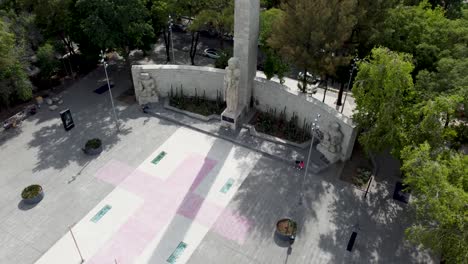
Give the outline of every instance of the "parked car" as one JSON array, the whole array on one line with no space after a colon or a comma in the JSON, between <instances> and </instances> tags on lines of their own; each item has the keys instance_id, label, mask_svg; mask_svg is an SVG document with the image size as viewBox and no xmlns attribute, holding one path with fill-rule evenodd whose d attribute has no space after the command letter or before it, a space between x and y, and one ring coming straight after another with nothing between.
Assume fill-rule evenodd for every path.
<instances>
[{"instance_id":1,"label":"parked car","mask_svg":"<svg viewBox=\"0 0 468 264\"><path fill-rule=\"evenodd\" d=\"M216 49L208 48L203 51L203 55L210 58L215 59L221 58L220 57L221 53L217 50Z\"/></svg>"},{"instance_id":2,"label":"parked car","mask_svg":"<svg viewBox=\"0 0 468 264\"><path fill-rule=\"evenodd\" d=\"M319 76L315 76L312 74L308 72L306 74L306 81L311 84L316 84L316 83L321 81L321 78ZM299 72L297 79L300 81L302 81L304 77L304 73L303 72Z\"/></svg>"}]
</instances>

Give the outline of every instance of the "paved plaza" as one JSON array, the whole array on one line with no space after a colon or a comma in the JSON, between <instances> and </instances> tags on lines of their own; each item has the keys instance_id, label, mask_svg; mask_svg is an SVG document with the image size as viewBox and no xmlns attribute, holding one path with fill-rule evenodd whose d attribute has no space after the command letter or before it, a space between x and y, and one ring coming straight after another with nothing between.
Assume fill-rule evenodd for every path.
<instances>
[{"instance_id":1,"label":"paved plaza","mask_svg":"<svg viewBox=\"0 0 468 264\"><path fill-rule=\"evenodd\" d=\"M122 130L117 134L112 118L108 93L98 95L92 92L105 74L99 69L74 84L62 94L64 102L61 108L71 108L76 125L71 131L65 133L57 112L41 109L38 114L27 119L16 132L9 131L0 135L0 232L0 263L30 264L69 263L81 263L68 228L72 229L86 263L184 263L197 264L222 263L226 264L251 263L435 263L428 254L405 242L403 231L411 222L412 214L408 207L392 199L393 186L377 178L365 200L363 192L338 179L344 165L338 164L316 173L310 173L303 183L302 172L294 169L291 163L277 157L279 152L268 152L264 145L240 144L212 132L209 124L199 125L196 120L190 123L196 130L170 121L174 116L164 119L154 115L143 114L137 105L116 100ZM273 237L276 220L288 215L297 220L299 228L296 242L290 248ZM21 203L20 192L26 186L34 183L42 185L45 191L45 199L33 208ZM125 71L115 64L109 71L116 86L113 90L115 99L130 86ZM87 139L101 137L105 150L97 157L87 157L80 150ZM352 252L346 251L346 245L353 230L359 233ZM301 189L305 191L303 205L298 204ZM289 149L287 153L299 152Z\"/></svg>"}]
</instances>

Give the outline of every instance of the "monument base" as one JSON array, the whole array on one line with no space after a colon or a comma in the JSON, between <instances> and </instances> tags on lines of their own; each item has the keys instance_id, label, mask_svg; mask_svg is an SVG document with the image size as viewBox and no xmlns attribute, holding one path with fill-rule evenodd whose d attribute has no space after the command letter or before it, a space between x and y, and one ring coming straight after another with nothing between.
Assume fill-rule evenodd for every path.
<instances>
[{"instance_id":1,"label":"monument base","mask_svg":"<svg viewBox=\"0 0 468 264\"><path fill-rule=\"evenodd\" d=\"M330 163L331 164L338 162L340 159L341 161L340 153L333 153L328 150L325 146L319 144L316 149L325 156Z\"/></svg>"},{"instance_id":2,"label":"monument base","mask_svg":"<svg viewBox=\"0 0 468 264\"><path fill-rule=\"evenodd\" d=\"M234 130L237 128L240 123L240 119L241 117L242 111L231 112L226 110L221 114L221 125L225 127L228 127Z\"/></svg>"}]
</instances>

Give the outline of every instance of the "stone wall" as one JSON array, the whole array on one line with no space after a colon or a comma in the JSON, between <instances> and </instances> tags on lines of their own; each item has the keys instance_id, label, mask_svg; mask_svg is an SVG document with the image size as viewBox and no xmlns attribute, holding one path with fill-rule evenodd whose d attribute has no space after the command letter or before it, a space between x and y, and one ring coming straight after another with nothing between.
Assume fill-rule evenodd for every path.
<instances>
[{"instance_id":1,"label":"stone wall","mask_svg":"<svg viewBox=\"0 0 468 264\"><path fill-rule=\"evenodd\" d=\"M304 119L310 124L317 114L321 115L319 122L320 130L327 128L329 123L337 121L340 125L340 129L343 134L343 139L341 147L342 151L342 160L348 160L351 156L357 134L357 129L350 118L346 117L333 108L312 97L307 97L303 94L297 91L292 91L287 87L276 82L269 81L262 78L256 78L254 89L255 107L262 111L267 111L276 108L277 113L286 109L286 115L288 119L295 113L298 117L301 126Z\"/></svg>"},{"instance_id":2,"label":"stone wall","mask_svg":"<svg viewBox=\"0 0 468 264\"><path fill-rule=\"evenodd\" d=\"M157 99L147 100L142 98L140 75L146 73L150 75L155 82L157 92L156 96L167 97L172 88L174 92L182 87L184 93L192 97L195 93L195 87L199 96L201 96L204 90L207 98L216 100L217 90L224 99L223 82L224 84L224 70L210 67L203 67L183 65L134 65L132 68L132 73L138 102L157 102Z\"/></svg>"},{"instance_id":3,"label":"stone wall","mask_svg":"<svg viewBox=\"0 0 468 264\"><path fill-rule=\"evenodd\" d=\"M301 126L304 119L310 124L317 113L321 115L319 125L323 130L332 122L338 122L343 135L341 159L346 160L351 157L352 151L357 134L357 130L351 119L344 116L333 108L314 98L308 97L295 91L289 90L287 86L261 78L256 78L254 82L254 88L253 93L255 100L255 107L261 111L265 111L276 108L278 113L286 108L286 114L289 119L294 112L298 117ZM216 90L224 97L223 84L225 71L220 69L209 67L166 65L134 65L132 71L137 99L141 103L141 85L139 79L141 73L149 73L154 81L159 96L166 97L170 91L172 85L173 89L183 87L184 94L191 95L195 95L195 87L200 95L205 91L206 97L212 99L216 99Z\"/></svg>"}]
</instances>

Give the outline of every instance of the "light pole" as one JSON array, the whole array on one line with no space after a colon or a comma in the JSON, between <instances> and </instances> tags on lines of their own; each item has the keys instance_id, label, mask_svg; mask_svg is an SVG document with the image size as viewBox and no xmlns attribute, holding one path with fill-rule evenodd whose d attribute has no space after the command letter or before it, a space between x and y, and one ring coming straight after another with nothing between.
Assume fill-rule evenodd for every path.
<instances>
[{"instance_id":1,"label":"light pole","mask_svg":"<svg viewBox=\"0 0 468 264\"><path fill-rule=\"evenodd\" d=\"M350 90L350 86L353 74L354 74L354 70L357 69L356 62L360 60L358 59L360 58L356 57L353 59L352 66L351 64L352 68L350 71L350 76L349 81L347 87L347 91L345 95L344 101L342 105L341 113L343 113L344 108L347 96Z\"/></svg>"},{"instance_id":2,"label":"light pole","mask_svg":"<svg viewBox=\"0 0 468 264\"><path fill-rule=\"evenodd\" d=\"M308 170L310 162L310 158L313 146L314 145L315 135L314 131L318 130L319 128L318 122L320 117L320 114L317 114L313 121L311 128L311 132L312 136L311 142L308 155L307 162L306 164L301 187L301 192L300 196L299 205L302 205L303 201L304 191L304 184L305 180Z\"/></svg>"},{"instance_id":3,"label":"light pole","mask_svg":"<svg viewBox=\"0 0 468 264\"><path fill-rule=\"evenodd\" d=\"M176 63L175 60L174 52L173 41L173 34L172 30L173 22L171 15L169 15L169 26L170 38L171 44L172 56L174 64Z\"/></svg>"},{"instance_id":4,"label":"light pole","mask_svg":"<svg viewBox=\"0 0 468 264\"><path fill-rule=\"evenodd\" d=\"M101 62L103 65L106 77L106 79L108 87L111 103L114 117L117 130L118 131L120 131L118 118L116 113L112 95L111 88L108 76L107 69L108 64L107 63L105 60L105 56L102 50L101 51Z\"/></svg>"}]
</instances>

